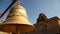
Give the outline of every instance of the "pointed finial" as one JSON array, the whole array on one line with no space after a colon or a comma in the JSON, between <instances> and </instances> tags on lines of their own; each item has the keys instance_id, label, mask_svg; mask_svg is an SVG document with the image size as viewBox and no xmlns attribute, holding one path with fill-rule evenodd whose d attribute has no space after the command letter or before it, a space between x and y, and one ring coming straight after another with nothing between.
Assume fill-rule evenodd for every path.
<instances>
[{"instance_id":1,"label":"pointed finial","mask_svg":"<svg viewBox=\"0 0 60 34\"><path fill-rule=\"evenodd\" d=\"M17 5L20 5L20 0L18 0Z\"/></svg>"}]
</instances>

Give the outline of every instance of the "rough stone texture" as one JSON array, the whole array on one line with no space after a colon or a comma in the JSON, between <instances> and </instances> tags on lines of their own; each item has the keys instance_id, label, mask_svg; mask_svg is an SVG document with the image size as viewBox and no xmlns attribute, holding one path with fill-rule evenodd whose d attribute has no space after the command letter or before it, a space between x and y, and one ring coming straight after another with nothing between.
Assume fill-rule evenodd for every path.
<instances>
[{"instance_id":1,"label":"rough stone texture","mask_svg":"<svg viewBox=\"0 0 60 34\"><path fill-rule=\"evenodd\" d=\"M38 18L36 23L34 24L35 28L33 31L29 32L25 32L22 34L60 34L60 25L59 27L60 19L56 16L48 19L45 15L46 14L41 13Z\"/></svg>"}]
</instances>

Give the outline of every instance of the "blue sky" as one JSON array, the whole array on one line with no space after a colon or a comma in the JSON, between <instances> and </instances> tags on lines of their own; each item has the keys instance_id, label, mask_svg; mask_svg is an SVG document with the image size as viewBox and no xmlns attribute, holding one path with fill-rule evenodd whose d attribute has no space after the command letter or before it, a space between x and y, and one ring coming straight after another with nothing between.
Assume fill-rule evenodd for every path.
<instances>
[{"instance_id":1,"label":"blue sky","mask_svg":"<svg viewBox=\"0 0 60 34\"><path fill-rule=\"evenodd\" d=\"M37 19L40 13L44 13L48 18L50 18L54 16L56 16L60 17L60 0L21 0L20 3L23 7L24 6L27 11L27 14L30 22L34 23L32 24L36 23L36 19ZM0 13L4 13L3 12L11 2L11 0L0 0ZM3 20L5 20L7 15L8 15L8 11L4 16L5 17L0 18Z\"/></svg>"}]
</instances>

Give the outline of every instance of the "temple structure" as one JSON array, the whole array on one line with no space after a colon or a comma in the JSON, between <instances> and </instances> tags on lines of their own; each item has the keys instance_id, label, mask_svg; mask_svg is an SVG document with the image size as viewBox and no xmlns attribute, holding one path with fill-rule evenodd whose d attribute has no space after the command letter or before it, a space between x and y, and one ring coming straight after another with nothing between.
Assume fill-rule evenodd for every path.
<instances>
[{"instance_id":1,"label":"temple structure","mask_svg":"<svg viewBox=\"0 0 60 34\"><path fill-rule=\"evenodd\" d=\"M60 18L56 16L48 19L44 13L40 13L36 23L34 24L35 28L35 29L30 32L24 32L21 34L60 34ZM8 33L0 32L0 34L11 34L9 33Z\"/></svg>"}]
</instances>

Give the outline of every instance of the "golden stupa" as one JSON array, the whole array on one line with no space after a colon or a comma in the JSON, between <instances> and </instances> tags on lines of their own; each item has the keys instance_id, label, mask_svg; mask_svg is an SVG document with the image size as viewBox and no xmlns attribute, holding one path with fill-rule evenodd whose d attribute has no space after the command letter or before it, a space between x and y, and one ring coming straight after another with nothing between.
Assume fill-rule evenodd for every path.
<instances>
[{"instance_id":1,"label":"golden stupa","mask_svg":"<svg viewBox=\"0 0 60 34\"><path fill-rule=\"evenodd\" d=\"M28 20L27 14L25 9L22 5L21 7L19 4L13 7L12 8L10 11L8 16L5 22L2 23L2 25L0 25L0 31L7 32L16 33L17 34L21 32L27 32L33 30L34 28L33 24L31 24Z\"/></svg>"}]
</instances>

